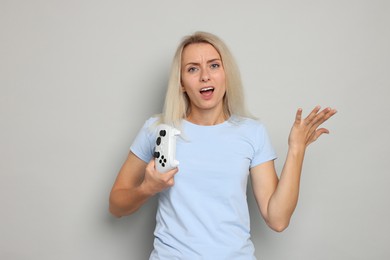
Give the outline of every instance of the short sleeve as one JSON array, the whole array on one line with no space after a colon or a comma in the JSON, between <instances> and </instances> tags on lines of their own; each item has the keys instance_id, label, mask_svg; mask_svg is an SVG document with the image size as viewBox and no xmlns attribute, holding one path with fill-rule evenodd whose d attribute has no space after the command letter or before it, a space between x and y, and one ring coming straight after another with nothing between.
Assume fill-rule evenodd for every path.
<instances>
[{"instance_id":1,"label":"short sleeve","mask_svg":"<svg viewBox=\"0 0 390 260\"><path fill-rule=\"evenodd\" d=\"M254 151L254 155L250 166L251 168L271 160L275 160L277 157L276 153L271 143L271 141L267 131L264 125L260 123L256 129L256 134Z\"/></svg>"},{"instance_id":2,"label":"short sleeve","mask_svg":"<svg viewBox=\"0 0 390 260\"><path fill-rule=\"evenodd\" d=\"M139 158L147 163L153 158L153 156L155 140L156 133L155 132L157 119L156 117L152 117L147 120L142 127L138 133L131 146L130 147L130 151L134 153Z\"/></svg>"}]
</instances>

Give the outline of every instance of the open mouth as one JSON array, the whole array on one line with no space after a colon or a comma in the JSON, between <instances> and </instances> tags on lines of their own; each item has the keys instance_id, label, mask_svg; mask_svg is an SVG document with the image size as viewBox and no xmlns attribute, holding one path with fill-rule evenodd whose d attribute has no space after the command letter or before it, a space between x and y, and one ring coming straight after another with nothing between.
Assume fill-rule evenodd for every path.
<instances>
[{"instance_id":1,"label":"open mouth","mask_svg":"<svg viewBox=\"0 0 390 260\"><path fill-rule=\"evenodd\" d=\"M201 94L204 95L211 95L209 94L213 93L214 89L213 87L204 87L206 88L202 88L200 91Z\"/></svg>"}]
</instances>

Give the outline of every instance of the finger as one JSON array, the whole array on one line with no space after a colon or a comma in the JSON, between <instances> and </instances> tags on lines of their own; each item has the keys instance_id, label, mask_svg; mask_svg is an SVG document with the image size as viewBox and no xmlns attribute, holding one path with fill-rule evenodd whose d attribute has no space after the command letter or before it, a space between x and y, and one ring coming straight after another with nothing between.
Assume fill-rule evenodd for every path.
<instances>
[{"instance_id":1,"label":"finger","mask_svg":"<svg viewBox=\"0 0 390 260\"><path fill-rule=\"evenodd\" d=\"M167 181L167 185L171 187L173 186L175 181L174 182L174 178L172 178Z\"/></svg>"},{"instance_id":2,"label":"finger","mask_svg":"<svg viewBox=\"0 0 390 260\"><path fill-rule=\"evenodd\" d=\"M302 108L299 108L296 113L295 122L295 123L300 124L300 123L302 119L302 110L303 112Z\"/></svg>"},{"instance_id":3,"label":"finger","mask_svg":"<svg viewBox=\"0 0 390 260\"><path fill-rule=\"evenodd\" d=\"M330 118L337 113L337 110L329 107L327 108L326 108L318 114L318 116L313 123L313 124L310 129L310 131L317 131L321 129L319 129L317 130L318 127ZM324 133L329 133L329 131L327 129L323 128L321 130L321 134ZM318 136L315 138L318 138L319 134Z\"/></svg>"},{"instance_id":4,"label":"finger","mask_svg":"<svg viewBox=\"0 0 390 260\"><path fill-rule=\"evenodd\" d=\"M315 131L318 127L320 125L325 121L326 121L325 115L329 112L329 108L325 108L327 109L324 109L320 112L315 115L315 119L314 117L311 122L308 122L309 126L310 124L311 126L312 131Z\"/></svg>"},{"instance_id":5,"label":"finger","mask_svg":"<svg viewBox=\"0 0 390 260\"><path fill-rule=\"evenodd\" d=\"M329 119L331 117L337 112L335 109L332 109L329 107L321 111L313 121L313 125L312 127L316 129L318 127L323 123Z\"/></svg>"},{"instance_id":6,"label":"finger","mask_svg":"<svg viewBox=\"0 0 390 260\"><path fill-rule=\"evenodd\" d=\"M178 168L175 168L171 170L163 174L162 174L167 185L169 186L173 186L174 184L174 177L178 171Z\"/></svg>"},{"instance_id":7,"label":"finger","mask_svg":"<svg viewBox=\"0 0 390 260\"><path fill-rule=\"evenodd\" d=\"M178 171L178 168L177 167L173 169L168 171L169 172L164 173L163 175L164 175L166 180L170 179L174 177Z\"/></svg>"},{"instance_id":8,"label":"finger","mask_svg":"<svg viewBox=\"0 0 390 260\"><path fill-rule=\"evenodd\" d=\"M154 159L151 159L147 165L146 168L147 170L152 171L155 169L155 163Z\"/></svg>"},{"instance_id":9,"label":"finger","mask_svg":"<svg viewBox=\"0 0 390 260\"><path fill-rule=\"evenodd\" d=\"M316 130L313 134L308 143L309 144L314 142L323 134L329 134L329 133L328 129L324 128L319 128L321 129Z\"/></svg>"},{"instance_id":10,"label":"finger","mask_svg":"<svg viewBox=\"0 0 390 260\"><path fill-rule=\"evenodd\" d=\"M149 163L151 167L153 167L154 169L155 165L155 160L156 159L152 158Z\"/></svg>"},{"instance_id":11,"label":"finger","mask_svg":"<svg viewBox=\"0 0 390 260\"><path fill-rule=\"evenodd\" d=\"M306 124L310 124L316 117L321 108L318 104L315 108L314 106L314 108L305 119Z\"/></svg>"}]
</instances>

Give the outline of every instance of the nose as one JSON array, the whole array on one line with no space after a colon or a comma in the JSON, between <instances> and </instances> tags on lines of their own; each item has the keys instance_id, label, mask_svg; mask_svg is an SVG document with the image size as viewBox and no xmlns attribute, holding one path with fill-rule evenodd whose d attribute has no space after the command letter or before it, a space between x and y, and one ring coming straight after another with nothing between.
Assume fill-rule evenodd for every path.
<instances>
[{"instance_id":1,"label":"nose","mask_svg":"<svg viewBox=\"0 0 390 260\"><path fill-rule=\"evenodd\" d=\"M209 78L209 74L207 70L202 70L202 72L200 76L200 80L201 82L205 82L209 81L210 77Z\"/></svg>"}]
</instances>

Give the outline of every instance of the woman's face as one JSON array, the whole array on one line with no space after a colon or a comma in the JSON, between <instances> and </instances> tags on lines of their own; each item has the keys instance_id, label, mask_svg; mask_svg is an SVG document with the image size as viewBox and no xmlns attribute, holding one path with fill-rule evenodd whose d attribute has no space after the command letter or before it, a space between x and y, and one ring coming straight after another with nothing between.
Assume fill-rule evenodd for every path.
<instances>
[{"instance_id":1,"label":"woman's face","mask_svg":"<svg viewBox=\"0 0 390 260\"><path fill-rule=\"evenodd\" d=\"M226 92L225 79L225 73L220 55L213 46L207 43L197 43L195 44L191 44L185 47L182 53L181 68L181 76L182 90L187 93L190 101L190 113L214 110L218 113L219 110L223 111L223 98Z\"/></svg>"}]
</instances>

